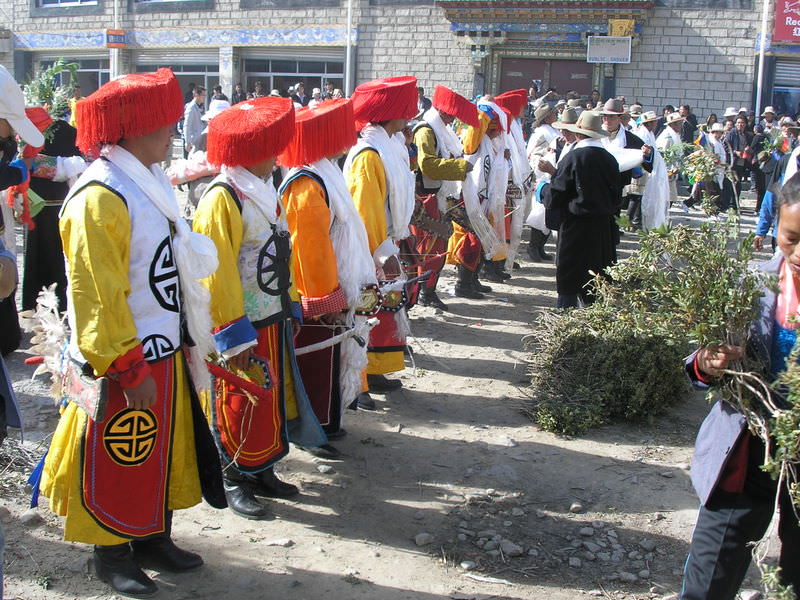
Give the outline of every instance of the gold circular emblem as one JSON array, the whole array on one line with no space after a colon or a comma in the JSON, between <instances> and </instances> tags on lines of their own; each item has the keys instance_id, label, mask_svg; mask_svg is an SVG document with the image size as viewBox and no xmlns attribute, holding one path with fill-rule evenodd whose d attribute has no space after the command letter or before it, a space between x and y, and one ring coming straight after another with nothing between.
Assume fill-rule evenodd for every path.
<instances>
[{"instance_id":1,"label":"gold circular emblem","mask_svg":"<svg viewBox=\"0 0 800 600\"><path fill-rule=\"evenodd\" d=\"M149 410L141 410L127 409L120 412L111 419L105 427L103 441L107 452L114 462L123 466L135 466L144 463L152 453L156 440L158 428L157 421L154 414Z\"/></svg>"}]
</instances>

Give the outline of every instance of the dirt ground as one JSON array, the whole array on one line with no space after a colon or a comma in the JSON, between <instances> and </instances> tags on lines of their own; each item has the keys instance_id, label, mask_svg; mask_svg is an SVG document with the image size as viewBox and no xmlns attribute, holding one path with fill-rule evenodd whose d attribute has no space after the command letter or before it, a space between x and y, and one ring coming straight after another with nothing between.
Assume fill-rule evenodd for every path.
<instances>
[{"instance_id":1,"label":"dirt ground","mask_svg":"<svg viewBox=\"0 0 800 600\"><path fill-rule=\"evenodd\" d=\"M416 306L411 312L413 360L402 374L404 390L378 398L379 411L346 413L347 437L335 443L344 455L341 461L320 461L295 448L277 468L281 476L301 487L301 495L293 501L270 501L273 520L253 522L203 504L176 514L174 537L180 545L203 555L205 567L184 576L153 572L164 600L290 598L294 600L334 599L427 600L457 599L566 600L595 597L621 599L666 598L677 592L698 504L688 477L693 440L707 407L703 395L695 395L652 424L628 423L601 428L580 439L567 439L541 431L519 411L527 383L524 342L539 308L554 305L554 266L521 261L523 267L482 302L447 297L455 282L449 267L439 286L451 310L443 314ZM89 569L90 547L62 542L61 520L50 513L44 498L37 512L45 519L38 525L26 526L19 519L28 506L18 467L0 463L6 538L6 598L24 600L105 599L114 597ZM31 370L17 352L9 364L31 429L22 454L38 458L57 417L41 383L28 381ZM688 217L673 213L674 220L698 222L703 218L697 210ZM621 249L635 247L634 237L626 235ZM325 475L317 469L324 463L334 468ZM757 587L752 573L747 586Z\"/></svg>"}]
</instances>

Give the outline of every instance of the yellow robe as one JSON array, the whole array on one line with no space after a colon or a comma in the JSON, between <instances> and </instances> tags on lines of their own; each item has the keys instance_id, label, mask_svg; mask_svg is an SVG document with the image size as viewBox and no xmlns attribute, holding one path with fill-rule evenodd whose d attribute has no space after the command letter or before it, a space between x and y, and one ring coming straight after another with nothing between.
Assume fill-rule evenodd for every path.
<instances>
[{"instance_id":1,"label":"yellow robe","mask_svg":"<svg viewBox=\"0 0 800 600\"><path fill-rule=\"evenodd\" d=\"M210 187L198 204L193 221L193 230L207 236L213 241L217 249L219 265L215 273L203 281L211 296L210 308L213 328L217 328L232 322L245 316L244 294L238 269L238 258L244 234L244 224L241 211L228 191L221 186ZM286 376L282 382L286 404L286 419L291 420L297 418L298 413L295 396L294 381L290 369L286 369ZM284 364L288 364L288 358L284 357ZM296 290L289 295L296 297Z\"/></svg>"},{"instance_id":2,"label":"yellow robe","mask_svg":"<svg viewBox=\"0 0 800 600\"><path fill-rule=\"evenodd\" d=\"M463 181L467 174L467 161L463 159L443 158L438 155L436 137L434 131L429 127L418 127L414 134L414 142L418 149L417 164L418 169L426 178L438 181Z\"/></svg>"},{"instance_id":3,"label":"yellow robe","mask_svg":"<svg viewBox=\"0 0 800 600\"><path fill-rule=\"evenodd\" d=\"M348 179L350 191L357 209L366 228L370 252L374 255L375 250L388 238L388 228L386 218L387 184L383 164L377 151L367 149L358 154L353 161ZM368 352L367 374L373 375L384 374L402 370L405 368L403 351L391 352Z\"/></svg>"},{"instance_id":4,"label":"yellow robe","mask_svg":"<svg viewBox=\"0 0 800 600\"><path fill-rule=\"evenodd\" d=\"M60 222L61 239L68 265L69 301L75 316L75 327L80 351L98 375L103 375L115 360L140 344L126 298L130 293L129 271L131 223L127 208L119 196L101 185L90 185L82 194L68 202ZM81 441L88 418L83 410L71 402L63 411L46 459L41 484L42 494L50 499L50 507L55 513L65 517L64 536L66 540L102 545L120 544L128 541L101 528L83 506L81 482ZM170 510L186 508L199 503L201 496L196 460L190 398L180 353L174 355L175 391L175 411L168 495ZM110 486L114 482L101 482Z\"/></svg>"}]
</instances>

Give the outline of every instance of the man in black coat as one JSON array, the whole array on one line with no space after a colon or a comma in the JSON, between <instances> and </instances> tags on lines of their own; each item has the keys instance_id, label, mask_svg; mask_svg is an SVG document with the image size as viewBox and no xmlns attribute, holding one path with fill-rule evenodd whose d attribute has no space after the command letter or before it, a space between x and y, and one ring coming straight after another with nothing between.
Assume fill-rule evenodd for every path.
<instances>
[{"instance_id":1,"label":"man in black coat","mask_svg":"<svg viewBox=\"0 0 800 600\"><path fill-rule=\"evenodd\" d=\"M752 152L751 148L752 136L747 130L747 117L741 115L736 118L734 127L726 136L725 140L730 146L733 152L733 162L732 169L736 176L735 190L737 199L741 197L741 185L742 181L749 171L749 164Z\"/></svg>"},{"instance_id":2,"label":"man in black coat","mask_svg":"<svg viewBox=\"0 0 800 600\"><path fill-rule=\"evenodd\" d=\"M619 234L615 220L621 202L622 182L617 161L603 146L601 139L609 135L602 127L602 118L597 112L583 111L576 124L562 126L574 133L577 141L572 150L561 158L550 183L540 190L541 198L548 212L561 214L556 256L557 308L570 308L590 304L594 299L592 293L586 286L592 279L591 272L600 273L616 262L616 242Z\"/></svg>"},{"instance_id":3,"label":"man in black coat","mask_svg":"<svg viewBox=\"0 0 800 600\"><path fill-rule=\"evenodd\" d=\"M636 149L642 149L644 159L641 164L641 168L637 167L625 171L620 174L622 188L630 185L633 178L642 177L642 169L651 173L653 165L653 157L652 148L645 145L643 140L630 131L622 127L622 117L625 113L624 106L620 99L611 99L606 102L601 113L604 128L610 135L602 141L605 148ZM642 220L641 207L642 195L624 189L620 209L627 205L632 227L640 230Z\"/></svg>"}]
</instances>

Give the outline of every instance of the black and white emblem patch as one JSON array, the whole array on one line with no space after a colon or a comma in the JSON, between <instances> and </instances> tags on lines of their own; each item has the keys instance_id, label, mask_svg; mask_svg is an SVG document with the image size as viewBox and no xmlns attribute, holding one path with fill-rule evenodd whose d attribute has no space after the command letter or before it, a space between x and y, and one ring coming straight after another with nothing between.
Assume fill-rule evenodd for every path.
<instances>
[{"instance_id":1,"label":"black and white emblem patch","mask_svg":"<svg viewBox=\"0 0 800 600\"><path fill-rule=\"evenodd\" d=\"M180 312L179 287L179 280L173 250L168 236L159 244L150 267L149 280L151 291L161 307L172 312Z\"/></svg>"},{"instance_id":2,"label":"black and white emblem patch","mask_svg":"<svg viewBox=\"0 0 800 600\"><path fill-rule=\"evenodd\" d=\"M288 290L290 283L289 259L290 255L290 239L288 235L277 232L273 225L273 232L260 251L257 264L257 282L260 289L268 295L279 296Z\"/></svg>"},{"instance_id":3,"label":"black and white emblem patch","mask_svg":"<svg viewBox=\"0 0 800 600\"><path fill-rule=\"evenodd\" d=\"M146 361L154 361L169 356L174 353L175 349L170 340L166 337L160 334L153 334L146 337L142 340L143 354Z\"/></svg>"}]
</instances>

